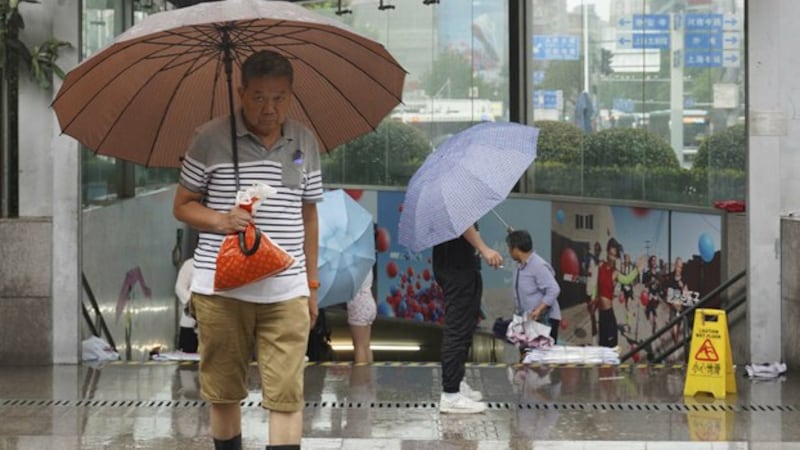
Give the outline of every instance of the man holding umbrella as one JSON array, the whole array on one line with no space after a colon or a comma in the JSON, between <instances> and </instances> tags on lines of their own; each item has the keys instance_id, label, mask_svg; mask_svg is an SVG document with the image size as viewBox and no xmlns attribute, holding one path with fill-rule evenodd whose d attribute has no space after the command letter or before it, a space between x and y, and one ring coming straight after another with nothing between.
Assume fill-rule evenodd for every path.
<instances>
[{"instance_id":1,"label":"man holding umbrella","mask_svg":"<svg viewBox=\"0 0 800 450\"><path fill-rule=\"evenodd\" d=\"M485 259L490 266L496 269L503 263L502 255L485 244L480 236L477 227L473 224L458 238L433 246L433 269L435 279L444 292L445 314L441 359L442 367L442 385L443 391L440 403L440 411L444 413L480 413L486 409L486 405L480 402L482 396L480 392L472 390L464 380L465 366L479 314L482 296L481 257Z\"/></svg>"},{"instance_id":2,"label":"man holding umbrella","mask_svg":"<svg viewBox=\"0 0 800 450\"><path fill-rule=\"evenodd\" d=\"M399 242L415 252L433 246L433 267L436 280L444 292L445 310L442 350L442 373L443 391L440 403L440 413L481 413L487 406L480 402L482 395L463 382L466 361L479 314L482 289L479 254L495 269L502 265L502 256L482 241L475 223L505 199L518 179L535 158L538 129L514 123L487 123L477 124L453 136L443 143L428 157L409 182L399 224Z\"/></svg>"},{"instance_id":3,"label":"man holding umbrella","mask_svg":"<svg viewBox=\"0 0 800 450\"><path fill-rule=\"evenodd\" d=\"M255 343L262 386L262 406L269 410L269 449L299 449L302 427L304 357L309 330L317 315L317 238L318 222L316 204L322 197L322 188L318 144L313 134L300 123L286 118L292 98L293 67L286 58L273 51L260 51L247 58L241 67L241 85L238 90L242 108L234 115L238 164L234 165L230 118L223 116L198 128L184 160L174 204L175 217L201 231L196 251L191 302L198 321L200 345L200 370L201 394L211 405L211 432L217 449L241 449L241 418L240 401L247 397L247 370ZM294 257L295 264L279 275L222 292L214 292L214 281L217 253L226 234L243 231L251 221ZM264 183L277 189L277 194L265 199L254 216L234 206L235 192L234 178L237 167L243 184Z\"/></svg>"}]
</instances>

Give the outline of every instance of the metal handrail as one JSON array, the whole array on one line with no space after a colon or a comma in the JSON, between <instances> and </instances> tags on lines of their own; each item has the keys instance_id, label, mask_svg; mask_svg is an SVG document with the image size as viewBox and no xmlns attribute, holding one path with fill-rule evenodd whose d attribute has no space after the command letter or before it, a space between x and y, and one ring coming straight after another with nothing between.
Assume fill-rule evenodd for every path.
<instances>
[{"instance_id":1,"label":"metal handrail","mask_svg":"<svg viewBox=\"0 0 800 450\"><path fill-rule=\"evenodd\" d=\"M642 350L647 348L675 325L682 321L686 317L693 313L697 309L703 307L715 297L730 287L741 279L746 275L746 270L743 270L707 294L695 304L688 308L683 310L674 318L652 335L637 345L619 358L622 363ZM671 353L679 347L685 345L685 342L676 343L676 348L671 350ZM736 306L740 305L737 302Z\"/></svg>"},{"instance_id":2,"label":"metal handrail","mask_svg":"<svg viewBox=\"0 0 800 450\"><path fill-rule=\"evenodd\" d=\"M116 352L117 350L114 340L99 307L95 296L92 290L85 273L82 273L82 283L93 310L103 333L104 333L109 344ZM89 325L92 332L95 336L100 337L98 331L91 322L88 312L86 309L85 305L82 305L85 319Z\"/></svg>"},{"instance_id":3,"label":"metal handrail","mask_svg":"<svg viewBox=\"0 0 800 450\"><path fill-rule=\"evenodd\" d=\"M682 347L690 343L691 341L691 332L686 332L681 340L670 347L662 353L655 357L653 357L653 363L660 363L670 355ZM730 313L746 302L747 296L746 294L742 294L739 298L725 308L726 314Z\"/></svg>"}]
</instances>

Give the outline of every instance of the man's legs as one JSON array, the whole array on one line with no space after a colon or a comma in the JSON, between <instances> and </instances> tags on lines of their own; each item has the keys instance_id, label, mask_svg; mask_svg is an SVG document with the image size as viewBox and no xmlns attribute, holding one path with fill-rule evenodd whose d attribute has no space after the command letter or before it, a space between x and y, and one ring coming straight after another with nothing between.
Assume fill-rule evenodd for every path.
<instances>
[{"instance_id":1,"label":"man's legs","mask_svg":"<svg viewBox=\"0 0 800 450\"><path fill-rule=\"evenodd\" d=\"M299 445L302 435L303 420L302 411L288 412L283 412L271 410L269 416L269 441L271 445Z\"/></svg>"},{"instance_id":2,"label":"man's legs","mask_svg":"<svg viewBox=\"0 0 800 450\"><path fill-rule=\"evenodd\" d=\"M456 270L440 270L434 275L443 290L445 302L445 321L443 330L442 353L442 375L443 393L459 393L459 386L465 374L465 364L472 341L473 333L477 324L482 288L480 272L473 270L460 271Z\"/></svg>"},{"instance_id":3,"label":"man's legs","mask_svg":"<svg viewBox=\"0 0 800 450\"><path fill-rule=\"evenodd\" d=\"M262 395L262 406L270 411L269 428L269 448L298 448L301 441L303 422L302 412L304 407L303 388L305 361L304 357L308 338L310 324L307 297L299 297L294 299L272 304L258 305L256 330L259 371L261 375Z\"/></svg>"},{"instance_id":4,"label":"man's legs","mask_svg":"<svg viewBox=\"0 0 800 450\"><path fill-rule=\"evenodd\" d=\"M199 369L201 390L201 396L211 404L210 411L211 433L215 443L215 448L223 450L241 448L241 414L239 401L247 396L246 383L248 362L251 354L253 342L253 304L219 296L206 296L193 294L191 301L197 317L200 341L199 350L201 356Z\"/></svg>"}]
</instances>

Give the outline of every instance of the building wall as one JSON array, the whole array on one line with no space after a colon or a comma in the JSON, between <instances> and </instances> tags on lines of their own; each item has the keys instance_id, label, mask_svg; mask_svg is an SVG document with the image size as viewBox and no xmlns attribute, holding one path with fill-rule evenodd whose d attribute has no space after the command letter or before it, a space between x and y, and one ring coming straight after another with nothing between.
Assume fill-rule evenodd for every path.
<instances>
[{"instance_id":1,"label":"building wall","mask_svg":"<svg viewBox=\"0 0 800 450\"><path fill-rule=\"evenodd\" d=\"M50 364L52 355L51 298L51 272L49 262L51 258L51 224L49 219L0 219L0 255L4 255L0 260L0 365L29 365Z\"/></svg>"}]
</instances>

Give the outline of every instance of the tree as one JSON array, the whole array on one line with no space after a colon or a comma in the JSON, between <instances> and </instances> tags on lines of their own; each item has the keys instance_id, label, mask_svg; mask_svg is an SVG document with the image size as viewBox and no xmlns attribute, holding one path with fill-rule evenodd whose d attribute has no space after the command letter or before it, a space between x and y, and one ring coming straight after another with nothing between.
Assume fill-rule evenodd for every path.
<instances>
[{"instance_id":1,"label":"tree","mask_svg":"<svg viewBox=\"0 0 800 450\"><path fill-rule=\"evenodd\" d=\"M645 129L632 129L616 128L601 131L590 135L584 156L584 162L585 166L630 168L641 166L655 168L679 168L679 162L670 145L654 133Z\"/></svg>"},{"instance_id":2,"label":"tree","mask_svg":"<svg viewBox=\"0 0 800 450\"><path fill-rule=\"evenodd\" d=\"M744 172L746 169L746 151L747 137L744 125L734 125L718 133L715 133L702 141L698 149L693 167L695 169L730 169Z\"/></svg>"},{"instance_id":3,"label":"tree","mask_svg":"<svg viewBox=\"0 0 800 450\"><path fill-rule=\"evenodd\" d=\"M580 164L580 155L583 150L584 145L587 135L578 127L571 123L558 121L537 121L533 123L540 131L537 143L537 162L556 162L571 165Z\"/></svg>"},{"instance_id":4,"label":"tree","mask_svg":"<svg viewBox=\"0 0 800 450\"><path fill-rule=\"evenodd\" d=\"M323 158L323 175L325 183L340 183L370 185L405 185L414 172L431 152L432 147L426 136L422 132L410 125L391 119L385 119L374 132L362 136L333 150Z\"/></svg>"}]
</instances>

